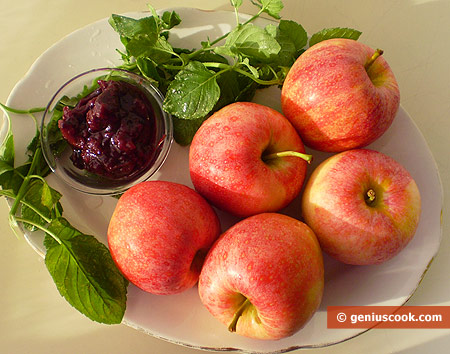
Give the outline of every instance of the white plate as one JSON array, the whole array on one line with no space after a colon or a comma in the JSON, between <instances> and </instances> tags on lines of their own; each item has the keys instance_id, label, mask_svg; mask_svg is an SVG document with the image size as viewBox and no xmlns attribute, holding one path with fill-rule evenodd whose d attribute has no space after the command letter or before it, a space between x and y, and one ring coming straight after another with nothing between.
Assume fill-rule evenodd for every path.
<instances>
[{"instance_id":1,"label":"white plate","mask_svg":"<svg viewBox=\"0 0 450 354\"><path fill-rule=\"evenodd\" d=\"M251 352L283 352L304 347L317 347L329 345L351 338L365 331L361 329L327 329L327 306L342 305L388 305L399 306L405 303L416 289L439 247L442 232L441 219L443 192L436 164L423 137L408 114L400 107L397 117L388 132L369 147L389 155L404 165L416 180L422 195L423 210L418 230L412 242L395 258L381 265L360 267L344 265L325 257L325 292L321 307L309 323L294 336L278 341L261 341L249 339L228 332L226 328L213 318L202 305L195 288L178 295L158 296L149 294L129 285L127 308L123 323L152 335L179 344L202 349L229 350L233 349ZM16 86L6 104L18 108L27 108L46 105L54 92L68 79L79 73L92 68L117 65L121 63L116 48L122 47L118 36L105 19L74 32L50 48L36 61L27 74ZM88 196L71 190L51 175L48 182L63 194L62 202L65 215L72 224L83 232L93 234L106 244L106 230L116 202L115 198ZM235 22L234 12L209 12L187 8L176 8L183 21L179 29L174 30L170 38L175 47L200 47L200 41L217 37L231 29ZM192 187L188 171L188 148L175 144L164 167L159 172L157 178L182 183ZM29 117L12 115L14 134L18 151L16 156L21 156L34 133L34 126ZM279 96L281 92L275 87L258 93L254 100L280 110ZM26 236L31 246L43 256L42 234L36 233ZM298 199L284 212L298 217L300 213ZM309 172L328 155L311 151L316 159ZM224 229L236 220L220 213ZM145 13L133 13L128 16L142 17Z\"/></svg>"}]
</instances>

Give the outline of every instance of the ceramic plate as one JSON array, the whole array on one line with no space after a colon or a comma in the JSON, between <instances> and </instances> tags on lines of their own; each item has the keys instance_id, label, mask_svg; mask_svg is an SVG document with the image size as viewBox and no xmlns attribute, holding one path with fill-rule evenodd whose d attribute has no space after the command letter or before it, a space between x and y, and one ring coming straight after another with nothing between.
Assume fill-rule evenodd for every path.
<instances>
[{"instance_id":1,"label":"ceramic plate","mask_svg":"<svg viewBox=\"0 0 450 354\"><path fill-rule=\"evenodd\" d=\"M157 337L182 345L204 349L227 350L239 350L249 352L284 352L304 347L317 347L329 345L351 338L363 332L363 329L327 329L327 306L342 305L386 305L401 306L413 294L439 247L441 236L442 187L436 165L425 140L408 114L401 107L393 125L380 139L369 147L387 154L403 164L416 180L422 195L423 211L419 227L413 240L397 257L381 265L360 267L344 265L325 257L325 290L322 305L310 322L294 336L278 341L261 341L249 339L228 332L226 328L213 318L201 303L195 288L178 295L156 296L143 292L130 284L126 312L123 323ZM42 54L11 93L7 105L18 108L45 106L55 91L70 78L86 70L100 67L120 65L121 61L116 49L122 47L118 36L104 19L74 32L57 43ZM106 243L106 230L116 202L115 198L88 196L70 189L50 175L49 183L63 194L62 202L66 216L71 223L85 233L96 235L98 239ZM187 8L176 8L183 22L171 35L172 45L183 47L199 47L201 41L219 36L229 31L235 25L235 17L233 12L210 12ZM166 163L155 178L174 181L192 186L188 171L188 148L174 144ZM34 134L34 124L29 117L12 115L14 134L18 151L15 156L22 156L26 146ZM258 93L254 100L280 110L280 89L272 88ZM36 251L43 255L42 234L26 234L27 240ZM284 212L290 215L299 217L300 211L298 198ZM220 212L223 230L236 221ZM310 150L316 159L309 172L328 155ZM133 17L143 17L145 13L126 14Z\"/></svg>"}]
</instances>

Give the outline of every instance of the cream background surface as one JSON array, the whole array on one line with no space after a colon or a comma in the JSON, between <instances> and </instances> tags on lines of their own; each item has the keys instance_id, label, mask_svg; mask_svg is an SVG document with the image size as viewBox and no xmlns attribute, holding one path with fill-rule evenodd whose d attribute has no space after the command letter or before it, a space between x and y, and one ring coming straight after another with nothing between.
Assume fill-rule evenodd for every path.
<instances>
[{"instance_id":1,"label":"cream background surface","mask_svg":"<svg viewBox=\"0 0 450 354\"><path fill-rule=\"evenodd\" d=\"M444 187L444 201L450 198L450 77L448 61L450 54L450 0L344 0L284 0L283 18L295 20L303 25L309 33L328 27L340 26L357 28L363 32L362 41L371 46L384 48L386 58L397 76L402 94L401 103L423 133L436 160ZM22 239L18 240L8 226L6 202L2 199L0 203L0 310L0 353L173 353L178 354L199 353L198 350L178 346L149 336L122 325L114 326L100 325L92 322L71 308L58 294L41 258ZM61 38L79 28L115 13L146 10L146 1L141 0L76 0L0 0L0 101L5 102L10 92L40 54ZM450 342L450 330L425 329L415 330L376 329L346 342L326 348L302 350L313 353L444 353ZM440 251L408 305L450 305L450 282L448 276L450 269L450 239L450 213L446 205L443 212L443 236ZM152 5L157 9L182 6L211 10L231 8L227 0L152 0ZM252 13L254 8L249 1L245 1L240 11Z\"/></svg>"}]
</instances>

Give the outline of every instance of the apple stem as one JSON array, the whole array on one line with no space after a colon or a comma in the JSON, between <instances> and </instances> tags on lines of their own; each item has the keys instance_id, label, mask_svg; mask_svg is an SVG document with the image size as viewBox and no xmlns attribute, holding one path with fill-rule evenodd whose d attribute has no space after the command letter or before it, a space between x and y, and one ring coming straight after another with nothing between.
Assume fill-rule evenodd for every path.
<instances>
[{"instance_id":1,"label":"apple stem","mask_svg":"<svg viewBox=\"0 0 450 354\"><path fill-rule=\"evenodd\" d=\"M369 68L374 63L376 59L384 53L383 50L377 48L375 52L369 60L365 65L366 72Z\"/></svg>"},{"instance_id":2,"label":"apple stem","mask_svg":"<svg viewBox=\"0 0 450 354\"><path fill-rule=\"evenodd\" d=\"M265 161L282 157L299 157L303 159L309 163L311 163L312 159L313 159L312 155L302 153L294 151L285 151L281 152L278 152L265 155L262 156L263 161Z\"/></svg>"},{"instance_id":3,"label":"apple stem","mask_svg":"<svg viewBox=\"0 0 450 354\"><path fill-rule=\"evenodd\" d=\"M366 197L365 200L367 205L369 205L373 204L376 198L376 194L374 190L373 189L369 189L366 193Z\"/></svg>"},{"instance_id":4,"label":"apple stem","mask_svg":"<svg viewBox=\"0 0 450 354\"><path fill-rule=\"evenodd\" d=\"M239 319L247 307L251 305L251 303L247 297L245 300L239 307L234 314L233 318L229 326L228 325L228 330L231 332L236 332L237 323Z\"/></svg>"}]
</instances>

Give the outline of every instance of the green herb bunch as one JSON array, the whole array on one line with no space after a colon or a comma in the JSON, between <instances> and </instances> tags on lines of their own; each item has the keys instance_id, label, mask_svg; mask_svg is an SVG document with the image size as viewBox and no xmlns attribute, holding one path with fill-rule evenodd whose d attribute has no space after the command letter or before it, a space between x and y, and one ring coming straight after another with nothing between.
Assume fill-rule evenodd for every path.
<instances>
[{"instance_id":1,"label":"green herb bunch","mask_svg":"<svg viewBox=\"0 0 450 354\"><path fill-rule=\"evenodd\" d=\"M92 320L108 324L121 323L126 307L126 297L128 282L119 271L114 263L107 247L93 236L84 234L73 227L63 216L63 210L60 200L62 195L48 184L45 177L51 172L43 156L40 141L40 132L33 113L40 112L43 108L37 108L26 111L12 109L0 104L9 123L5 139L0 147L0 194L12 201L9 216L9 221L11 228L15 233L20 223L24 229L33 232L39 230L45 232L44 243L46 250L45 263L60 293L72 306ZM11 122L8 112L23 114L28 114L34 119L36 126L36 134L27 147L27 160L23 165L15 166L15 153L14 138L11 132Z\"/></svg>"},{"instance_id":2,"label":"green herb bunch","mask_svg":"<svg viewBox=\"0 0 450 354\"><path fill-rule=\"evenodd\" d=\"M228 104L238 101L250 101L258 89L274 85L281 86L291 66L307 47L325 39L340 37L358 39L361 32L346 28L335 28L325 29L312 35L308 42L308 34L301 25L293 21L281 19L280 12L283 7L281 0L251 0L258 9L257 13L241 24L238 11L243 2L242 0L230 0L236 16L236 26L232 31L216 39L203 41L199 49L174 48L170 43L170 30L181 23L181 17L174 11L168 11L159 16L153 7L149 6L151 16L137 19L113 14L108 21L119 35L126 51L119 51L124 63L121 67L139 74L156 84L165 96L163 107L166 112L172 115L174 122L174 135L177 142L182 145L189 144L201 123L213 112ZM254 24L255 20L264 14L269 16L275 21L263 28Z\"/></svg>"}]
</instances>

